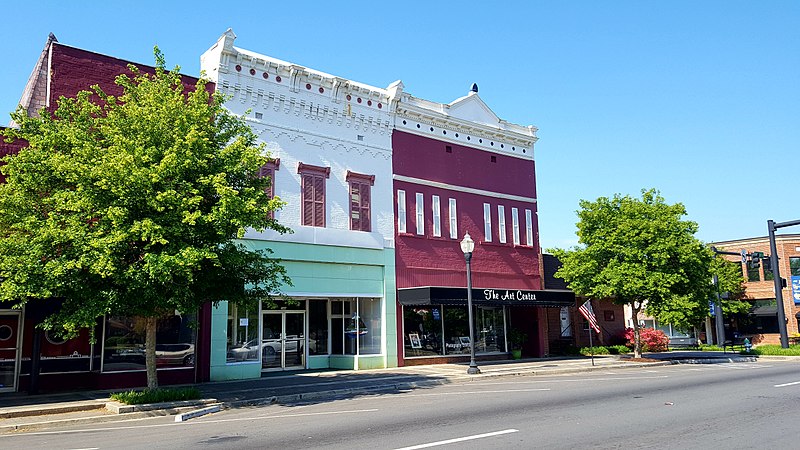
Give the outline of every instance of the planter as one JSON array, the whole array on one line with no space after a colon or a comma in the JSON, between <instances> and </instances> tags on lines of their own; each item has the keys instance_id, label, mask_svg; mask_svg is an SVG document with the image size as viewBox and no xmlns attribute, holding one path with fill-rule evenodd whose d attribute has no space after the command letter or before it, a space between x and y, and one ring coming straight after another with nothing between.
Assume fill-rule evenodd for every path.
<instances>
[{"instance_id":1,"label":"planter","mask_svg":"<svg viewBox=\"0 0 800 450\"><path fill-rule=\"evenodd\" d=\"M511 351L512 355L512 359L517 360L521 359L521 349L514 349Z\"/></svg>"}]
</instances>

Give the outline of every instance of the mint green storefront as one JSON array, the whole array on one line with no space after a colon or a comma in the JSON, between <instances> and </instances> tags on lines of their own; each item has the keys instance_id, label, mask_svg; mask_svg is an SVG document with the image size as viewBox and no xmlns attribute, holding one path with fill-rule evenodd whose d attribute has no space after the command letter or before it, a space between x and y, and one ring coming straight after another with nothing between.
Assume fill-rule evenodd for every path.
<instances>
[{"instance_id":1,"label":"mint green storefront","mask_svg":"<svg viewBox=\"0 0 800 450\"><path fill-rule=\"evenodd\" d=\"M394 248L375 249L246 239L241 242L252 249L271 248L275 257L280 258L294 285L282 289L286 300L271 308L264 304L254 311L245 310L223 301L212 311L210 377L214 381L253 378L259 378L263 372L324 369L371 369L397 366L396 303Z\"/></svg>"}]
</instances>

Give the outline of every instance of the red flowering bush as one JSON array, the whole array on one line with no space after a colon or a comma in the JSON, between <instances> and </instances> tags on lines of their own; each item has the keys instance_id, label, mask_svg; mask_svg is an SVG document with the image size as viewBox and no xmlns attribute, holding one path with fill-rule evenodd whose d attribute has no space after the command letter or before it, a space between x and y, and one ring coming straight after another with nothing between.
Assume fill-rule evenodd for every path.
<instances>
[{"instance_id":1,"label":"red flowering bush","mask_svg":"<svg viewBox=\"0 0 800 450\"><path fill-rule=\"evenodd\" d=\"M640 336L643 352L661 352L668 351L669 339L663 331L650 328L640 328ZM628 341L626 345L630 348L633 348L635 344L634 331L631 327L625 330L625 337Z\"/></svg>"}]
</instances>

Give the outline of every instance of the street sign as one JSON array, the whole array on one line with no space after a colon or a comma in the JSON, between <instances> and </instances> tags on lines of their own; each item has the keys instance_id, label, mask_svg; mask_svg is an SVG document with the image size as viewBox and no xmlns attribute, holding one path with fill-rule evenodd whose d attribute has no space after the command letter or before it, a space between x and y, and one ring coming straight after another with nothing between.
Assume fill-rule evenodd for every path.
<instances>
[{"instance_id":1,"label":"street sign","mask_svg":"<svg viewBox=\"0 0 800 450\"><path fill-rule=\"evenodd\" d=\"M747 251L744 249L742 249L741 252L742 263L745 264L747 263Z\"/></svg>"}]
</instances>

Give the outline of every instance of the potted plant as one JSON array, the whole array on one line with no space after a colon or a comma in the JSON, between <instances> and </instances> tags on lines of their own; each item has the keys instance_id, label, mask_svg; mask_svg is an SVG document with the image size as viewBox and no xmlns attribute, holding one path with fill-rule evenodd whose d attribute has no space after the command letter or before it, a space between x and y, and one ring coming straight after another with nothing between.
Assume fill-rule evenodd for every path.
<instances>
[{"instance_id":1,"label":"potted plant","mask_svg":"<svg viewBox=\"0 0 800 450\"><path fill-rule=\"evenodd\" d=\"M527 340L527 334L517 329L509 329L508 337L509 343L512 349L512 359L521 359L521 350L523 345Z\"/></svg>"}]
</instances>

